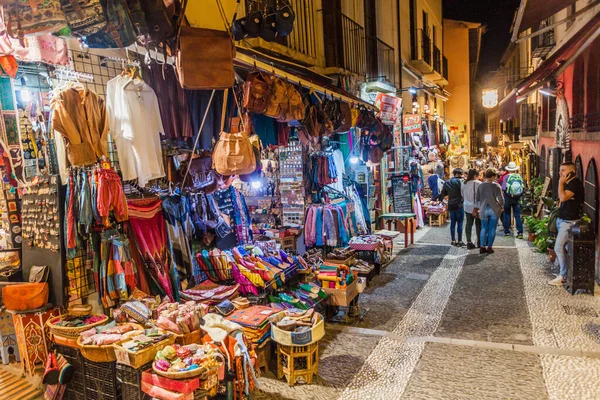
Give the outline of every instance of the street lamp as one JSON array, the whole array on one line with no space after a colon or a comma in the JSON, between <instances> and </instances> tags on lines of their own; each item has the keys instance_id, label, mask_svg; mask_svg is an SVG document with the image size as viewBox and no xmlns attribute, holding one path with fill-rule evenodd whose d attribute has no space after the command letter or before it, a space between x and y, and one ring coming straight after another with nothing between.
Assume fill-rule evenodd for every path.
<instances>
[{"instance_id":1,"label":"street lamp","mask_svg":"<svg viewBox=\"0 0 600 400\"><path fill-rule=\"evenodd\" d=\"M488 108L492 108L498 105L498 90L496 89L484 89L482 92L482 103L483 107Z\"/></svg>"}]
</instances>

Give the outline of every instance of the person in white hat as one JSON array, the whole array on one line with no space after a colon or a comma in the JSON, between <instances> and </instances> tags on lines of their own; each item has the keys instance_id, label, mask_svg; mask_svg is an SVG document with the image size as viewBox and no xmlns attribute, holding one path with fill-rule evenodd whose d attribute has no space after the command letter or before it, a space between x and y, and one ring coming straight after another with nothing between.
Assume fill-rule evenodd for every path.
<instances>
[{"instance_id":1,"label":"person in white hat","mask_svg":"<svg viewBox=\"0 0 600 400\"><path fill-rule=\"evenodd\" d=\"M511 220L513 215L515 220L517 232L517 238L523 239L523 226L521 218L521 206L520 201L525 189L525 185L522 176L518 173L519 168L513 160L505 167L507 174L503 179L501 184L504 195L504 209L503 224L505 237L510 237Z\"/></svg>"}]
</instances>

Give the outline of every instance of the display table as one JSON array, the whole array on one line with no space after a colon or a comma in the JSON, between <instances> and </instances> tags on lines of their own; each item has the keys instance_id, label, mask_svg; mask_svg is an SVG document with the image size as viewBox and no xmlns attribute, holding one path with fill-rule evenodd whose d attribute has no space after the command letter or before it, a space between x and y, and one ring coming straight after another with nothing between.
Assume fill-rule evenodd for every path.
<instances>
[{"instance_id":1,"label":"display table","mask_svg":"<svg viewBox=\"0 0 600 400\"><path fill-rule=\"evenodd\" d=\"M49 350L49 341L45 326L46 322L50 319L61 315L60 310L50 305L39 309L26 311L8 311L13 315L13 319L18 346L21 359L21 364L24 372L32 376L34 375L36 364L44 365L46 361Z\"/></svg>"},{"instance_id":2,"label":"display table","mask_svg":"<svg viewBox=\"0 0 600 400\"><path fill-rule=\"evenodd\" d=\"M416 223L416 213L387 213L379 216L380 224L381 228L386 228L386 224L388 230L392 230L392 227L394 227L396 231L400 231L400 226L403 222L405 226L404 233L405 243L405 247L408 247L408 237L410 231L410 243L414 245L414 231Z\"/></svg>"}]
</instances>

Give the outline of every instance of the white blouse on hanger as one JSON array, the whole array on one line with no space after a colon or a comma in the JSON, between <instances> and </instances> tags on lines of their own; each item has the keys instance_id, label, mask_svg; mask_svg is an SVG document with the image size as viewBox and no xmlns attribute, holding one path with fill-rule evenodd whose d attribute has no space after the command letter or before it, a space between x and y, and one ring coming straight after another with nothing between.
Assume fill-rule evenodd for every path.
<instances>
[{"instance_id":1,"label":"white blouse on hanger","mask_svg":"<svg viewBox=\"0 0 600 400\"><path fill-rule=\"evenodd\" d=\"M149 180L165 177L160 140L160 134L164 132L156 95L153 89L143 81L126 76L118 76L107 83L107 106L109 117L109 125L110 133L117 146L120 167L124 180L138 179L138 185L144 187Z\"/></svg>"}]
</instances>

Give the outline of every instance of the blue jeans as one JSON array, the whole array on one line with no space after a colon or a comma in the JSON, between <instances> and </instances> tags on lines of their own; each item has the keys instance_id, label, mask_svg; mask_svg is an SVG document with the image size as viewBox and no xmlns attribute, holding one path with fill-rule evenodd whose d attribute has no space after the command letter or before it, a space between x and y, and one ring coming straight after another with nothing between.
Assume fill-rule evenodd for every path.
<instances>
[{"instance_id":1,"label":"blue jeans","mask_svg":"<svg viewBox=\"0 0 600 400\"><path fill-rule=\"evenodd\" d=\"M498 217L489 205L486 208L480 216L481 220L482 228L481 226L480 243L480 247L492 247L496 236L496 231L498 223Z\"/></svg>"},{"instance_id":2,"label":"blue jeans","mask_svg":"<svg viewBox=\"0 0 600 400\"><path fill-rule=\"evenodd\" d=\"M523 226L521 218L521 207L519 199L508 198L508 200L506 195L505 197L504 214L503 218L504 234L510 234L511 218L511 209L514 214L514 216L516 223L517 233L522 235L523 231Z\"/></svg>"},{"instance_id":3,"label":"blue jeans","mask_svg":"<svg viewBox=\"0 0 600 400\"><path fill-rule=\"evenodd\" d=\"M554 250L556 254L560 269L560 274L565 280L567 275L567 246L570 227L578 221L576 220L564 220L557 217L557 227L558 231L555 243Z\"/></svg>"},{"instance_id":4,"label":"blue jeans","mask_svg":"<svg viewBox=\"0 0 600 400\"><path fill-rule=\"evenodd\" d=\"M462 241L463 226L464 218L464 208L462 207L456 210L450 211L450 216L451 222L450 226L451 232L451 237L452 241L455 241L457 233L458 242Z\"/></svg>"}]
</instances>

